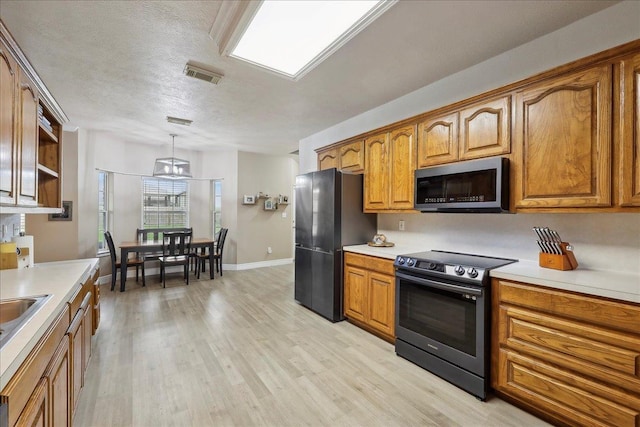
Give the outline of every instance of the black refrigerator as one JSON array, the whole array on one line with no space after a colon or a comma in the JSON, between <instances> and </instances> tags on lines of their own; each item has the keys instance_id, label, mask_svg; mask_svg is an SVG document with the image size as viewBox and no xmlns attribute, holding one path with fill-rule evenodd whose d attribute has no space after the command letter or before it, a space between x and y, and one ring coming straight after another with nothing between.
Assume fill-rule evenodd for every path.
<instances>
[{"instance_id":1,"label":"black refrigerator","mask_svg":"<svg viewBox=\"0 0 640 427\"><path fill-rule=\"evenodd\" d=\"M343 320L343 246L361 244L371 240L377 231L376 214L363 214L363 176L340 173L335 168L296 176L295 198L295 300L333 322Z\"/></svg>"}]
</instances>

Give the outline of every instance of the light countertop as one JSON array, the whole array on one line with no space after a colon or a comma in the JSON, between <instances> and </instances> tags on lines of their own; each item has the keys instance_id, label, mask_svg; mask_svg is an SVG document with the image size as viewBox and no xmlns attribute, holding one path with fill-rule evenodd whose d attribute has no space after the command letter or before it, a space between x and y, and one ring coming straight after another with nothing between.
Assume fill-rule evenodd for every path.
<instances>
[{"instance_id":1,"label":"light countertop","mask_svg":"<svg viewBox=\"0 0 640 427\"><path fill-rule=\"evenodd\" d=\"M13 336L0 350L0 390L4 388L31 351L55 319L62 311L79 286L87 280L98 265L98 258L36 264L33 268L13 269L0 271L0 299L7 299L43 295L47 294L51 296L27 322Z\"/></svg>"},{"instance_id":2,"label":"light countertop","mask_svg":"<svg viewBox=\"0 0 640 427\"><path fill-rule=\"evenodd\" d=\"M515 263L491 270L490 276L498 278L523 282L553 288L581 293L596 296L605 297L627 302L640 303L640 276L626 273L602 270L591 270L579 267L575 270L567 271L561 271L540 267L536 261L523 260ZM408 254L430 250L424 247L419 248L400 245L389 247L373 247L366 245L344 246L343 251L390 259L394 259L398 255Z\"/></svg>"},{"instance_id":3,"label":"light countertop","mask_svg":"<svg viewBox=\"0 0 640 427\"><path fill-rule=\"evenodd\" d=\"M523 282L559 289L615 299L629 302L640 303L640 276L604 270L591 270L579 267L575 270L563 271L540 267L536 261L522 261L491 270L490 275L493 277Z\"/></svg>"}]
</instances>

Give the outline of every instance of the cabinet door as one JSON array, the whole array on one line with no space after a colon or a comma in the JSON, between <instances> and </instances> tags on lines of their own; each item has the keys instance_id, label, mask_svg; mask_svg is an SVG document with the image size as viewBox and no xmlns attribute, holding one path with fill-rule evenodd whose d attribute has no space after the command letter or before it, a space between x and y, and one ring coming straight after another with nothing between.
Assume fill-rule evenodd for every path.
<instances>
[{"instance_id":1,"label":"cabinet door","mask_svg":"<svg viewBox=\"0 0 640 427\"><path fill-rule=\"evenodd\" d=\"M50 418L52 427L62 427L72 425L70 409L71 385L70 381L69 338L65 336L58 347L45 374L49 383L50 409L51 416Z\"/></svg>"},{"instance_id":2,"label":"cabinet door","mask_svg":"<svg viewBox=\"0 0 640 427\"><path fill-rule=\"evenodd\" d=\"M91 342L93 327L93 322L92 317L93 311L91 305L92 297L92 293L89 292L85 297L86 303L86 307L83 303L84 314L83 312L83 333L82 340L83 338L82 353L82 385L84 386L85 373L88 365L91 354ZM90 287L94 286L91 282Z\"/></svg>"},{"instance_id":3,"label":"cabinet door","mask_svg":"<svg viewBox=\"0 0 640 427\"><path fill-rule=\"evenodd\" d=\"M390 181L389 188L390 192L389 207L392 209L413 209L414 205L414 173L416 161L415 126L408 126L390 132Z\"/></svg>"},{"instance_id":4,"label":"cabinet door","mask_svg":"<svg viewBox=\"0 0 640 427\"><path fill-rule=\"evenodd\" d=\"M82 353L84 328L83 327L84 313L82 309L78 310L71 323L68 334L69 338L71 369L71 403L72 413L74 413L82 386L83 376L83 364Z\"/></svg>"},{"instance_id":5,"label":"cabinet door","mask_svg":"<svg viewBox=\"0 0 640 427\"><path fill-rule=\"evenodd\" d=\"M6 45L0 41L0 157L0 203L5 204L16 204L16 143L17 139L16 130L16 112L17 64L9 54Z\"/></svg>"},{"instance_id":6,"label":"cabinet door","mask_svg":"<svg viewBox=\"0 0 640 427\"><path fill-rule=\"evenodd\" d=\"M619 172L619 203L623 206L640 206L640 53L621 61L620 67L621 98L620 107L620 116L622 117L619 140L620 150L618 174Z\"/></svg>"},{"instance_id":7,"label":"cabinet door","mask_svg":"<svg viewBox=\"0 0 640 427\"><path fill-rule=\"evenodd\" d=\"M33 83L21 71L20 75L19 98L19 118L18 125L20 130L19 163L19 181L18 204L28 206L35 206L37 203L37 154L38 132L38 92Z\"/></svg>"},{"instance_id":8,"label":"cabinet door","mask_svg":"<svg viewBox=\"0 0 640 427\"><path fill-rule=\"evenodd\" d=\"M364 156L365 152L364 147L364 140L350 143L340 147L339 150L339 160L340 170L356 173L364 172Z\"/></svg>"},{"instance_id":9,"label":"cabinet door","mask_svg":"<svg viewBox=\"0 0 640 427\"><path fill-rule=\"evenodd\" d=\"M17 427L49 427L48 408L48 384L46 378L41 378L29 399L27 404L14 425Z\"/></svg>"},{"instance_id":10,"label":"cabinet door","mask_svg":"<svg viewBox=\"0 0 640 427\"><path fill-rule=\"evenodd\" d=\"M394 328L395 320L394 316L395 310L395 280L393 276L384 275L372 271L369 276L368 305L368 321L369 325L389 336L394 336Z\"/></svg>"},{"instance_id":11,"label":"cabinet door","mask_svg":"<svg viewBox=\"0 0 640 427\"><path fill-rule=\"evenodd\" d=\"M509 153L511 146L511 137L510 126L511 108L510 95L489 101L484 101L464 109L460 113L459 156L461 160L466 160Z\"/></svg>"},{"instance_id":12,"label":"cabinet door","mask_svg":"<svg viewBox=\"0 0 640 427\"><path fill-rule=\"evenodd\" d=\"M458 160L458 112L443 116L431 118L424 121L418 125L418 149L417 154L418 158L417 163L418 168L453 162Z\"/></svg>"},{"instance_id":13,"label":"cabinet door","mask_svg":"<svg viewBox=\"0 0 640 427\"><path fill-rule=\"evenodd\" d=\"M518 172L514 175L515 183L514 187L516 207L540 208L557 207L602 207L611 205L611 66L606 65L546 81L517 93L516 144L518 154L515 158Z\"/></svg>"},{"instance_id":14,"label":"cabinet door","mask_svg":"<svg viewBox=\"0 0 640 427\"><path fill-rule=\"evenodd\" d=\"M323 170L333 168L339 168L338 157L338 152L337 148L334 148L318 153L318 169Z\"/></svg>"},{"instance_id":15,"label":"cabinet door","mask_svg":"<svg viewBox=\"0 0 640 427\"><path fill-rule=\"evenodd\" d=\"M100 286L96 279L94 280L93 289L93 327L92 334L95 335L99 326L100 320Z\"/></svg>"},{"instance_id":16,"label":"cabinet door","mask_svg":"<svg viewBox=\"0 0 640 427\"><path fill-rule=\"evenodd\" d=\"M365 313L367 297L366 293L367 289L367 272L363 269L349 265L345 265L344 290L345 295L344 302L344 306L345 316L360 321L365 322Z\"/></svg>"},{"instance_id":17,"label":"cabinet door","mask_svg":"<svg viewBox=\"0 0 640 427\"><path fill-rule=\"evenodd\" d=\"M365 140L364 205L364 210L380 210L388 208L389 193L389 142L387 133L384 133L370 137Z\"/></svg>"}]
</instances>

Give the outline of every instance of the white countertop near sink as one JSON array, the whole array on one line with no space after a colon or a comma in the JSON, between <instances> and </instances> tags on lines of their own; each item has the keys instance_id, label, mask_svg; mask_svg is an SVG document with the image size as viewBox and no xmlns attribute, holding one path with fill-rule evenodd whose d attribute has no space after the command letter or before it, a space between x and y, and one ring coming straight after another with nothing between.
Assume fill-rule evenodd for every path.
<instances>
[{"instance_id":1,"label":"white countertop near sink","mask_svg":"<svg viewBox=\"0 0 640 427\"><path fill-rule=\"evenodd\" d=\"M0 390L4 388L39 340L45 333L51 324L61 312L78 287L87 280L98 264L98 258L86 259L37 264L31 268L4 270L0 271L0 299L7 299L34 296L47 294L52 295L31 318L0 350Z\"/></svg>"},{"instance_id":2,"label":"white countertop near sink","mask_svg":"<svg viewBox=\"0 0 640 427\"><path fill-rule=\"evenodd\" d=\"M557 289L570 291L635 303L640 303L640 276L628 273L621 273L614 271L585 269L579 266L577 270L562 271L539 267L538 261L519 260L521 261L491 270L490 276L505 279L533 284ZM430 250L424 247L419 248L401 245L390 247L373 247L366 245L344 246L343 251L390 259L394 259L398 255L403 255Z\"/></svg>"}]
</instances>

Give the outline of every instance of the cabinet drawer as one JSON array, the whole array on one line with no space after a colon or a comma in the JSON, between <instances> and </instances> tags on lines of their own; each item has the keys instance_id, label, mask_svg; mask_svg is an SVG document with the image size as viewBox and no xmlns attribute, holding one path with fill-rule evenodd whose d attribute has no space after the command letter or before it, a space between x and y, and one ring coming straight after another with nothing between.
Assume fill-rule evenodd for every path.
<instances>
[{"instance_id":1,"label":"cabinet drawer","mask_svg":"<svg viewBox=\"0 0 640 427\"><path fill-rule=\"evenodd\" d=\"M570 425L607 425L619 427L625 426L636 427L640 421L640 402L637 395L629 394L601 383L578 377L549 365L508 350L501 349L499 354L500 378L498 385L502 390L519 399L527 405L534 405L554 414Z\"/></svg>"},{"instance_id":2,"label":"cabinet drawer","mask_svg":"<svg viewBox=\"0 0 640 427\"><path fill-rule=\"evenodd\" d=\"M638 335L640 331L638 327L640 323L640 304L622 303L599 298L576 294L530 285L501 280L497 280L499 287L499 301L503 304L511 304L534 309L544 313L552 313L559 317L576 320L603 327Z\"/></svg>"},{"instance_id":3,"label":"cabinet drawer","mask_svg":"<svg viewBox=\"0 0 640 427\"><path fill-rule=\"evenodd\" d=\"M361 267L371 271L374 271L393 276L395 275L395 271L392 260L365 255L355 254L347 252L345 255L345 264Z\"/></svg>"},{"instance_id":4,"label":"cabinet drawer","mask_svg":"<svg viewBox=\"0 0 640 427\"><path fill-rule=\"evenodd\" d=\"M640 338L581 323L563 320L556 317L533 312L523 309L500 305L500 324L503 325L499 331L500 341L509 348L549 362L585 376L600 380L640 394Z\"/></svg>"}]
</instances>

